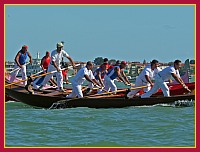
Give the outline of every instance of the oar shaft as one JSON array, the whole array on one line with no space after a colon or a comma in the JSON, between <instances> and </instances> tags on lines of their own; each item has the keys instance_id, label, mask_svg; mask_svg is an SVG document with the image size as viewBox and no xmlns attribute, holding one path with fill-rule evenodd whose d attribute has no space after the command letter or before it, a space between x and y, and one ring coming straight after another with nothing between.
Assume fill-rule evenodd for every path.
<instances>
[{"instance_id":1,"label":"oar shaft","mask_svg":"<svg viewBox=\"0 0 200 152\"><path fill-rule=\"evenodd\" d=\"M32 75L31 76L31 77L37 75L42 72L44 72L44 70L42 70Z\"/></svg>"},{"instance_id":2,"label":"oar shaft","mask_svg":"<svg viewBox=\"0 0 200 152\"><path fill-rule=\"evenodd\" d=\"M92 95L89 96L92 97L103 95L112 94L113 92L106 92L104 93ZM133 90L145 88L149 86L141 86L132 88L130 89ZM123 92L127 90L125 89L121 90L119 90L115 91L115 93Z\"/></svg>"},{"instance_id":3,"label":"oar shaft","mask_svg":"<svg viewBox=\"0 0 200 152\"><path fill-rule=\"evenodd\" d=\"M68 69L73 69L73 66L69 66ZM76 64L75 67L80 65L81 64Z\"/></svg>"}]
</instances>

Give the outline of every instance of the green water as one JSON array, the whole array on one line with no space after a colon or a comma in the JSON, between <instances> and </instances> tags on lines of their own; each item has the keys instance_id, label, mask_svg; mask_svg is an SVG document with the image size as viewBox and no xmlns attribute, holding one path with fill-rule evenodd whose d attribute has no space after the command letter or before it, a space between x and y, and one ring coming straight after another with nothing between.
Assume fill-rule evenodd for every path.
<instances>
[{"instance_id":1,"label":"green water","mask_svg":"<svg viewBox=\"0 0 200 152\"><path fill-rule=\"evenodd\" d=\"M53 146L66 147L76 146L87 147L118 147L116 146L125 147L137 147L135 146L148 147L154 146L158 147L162 146L166 147L193 146L195 145L194 122L194 107L177 108L171 105L161 105L153 106L135 107L111 109L100 109L82 108L60 109L53 110L37 109L33 108L22 103L13 102L9 102L5 104L6 106L6 115L5 134L6 136L5 141L6 147L31 146L36 147L40 146L45 147Z\"/></svg>"}]
</instances>

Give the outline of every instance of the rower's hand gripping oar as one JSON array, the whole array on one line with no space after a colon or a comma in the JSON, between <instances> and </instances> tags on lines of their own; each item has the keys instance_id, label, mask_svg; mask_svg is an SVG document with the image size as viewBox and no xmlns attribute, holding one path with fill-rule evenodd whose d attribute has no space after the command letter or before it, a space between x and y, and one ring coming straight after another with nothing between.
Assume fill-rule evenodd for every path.
<instances>
[{"instance_id":1,"label":"rower's hand gripping oar","mask_svg":"<svg viewBox=\"0 0 200 152\"><path fill-rule=\"evenodd\" d=\"M132 87L133 87L135 86L136 85L132 83L128 84L128 83L125 85Z\"/></svg>"},{"instance_id":2,"label":"rower's hand gripping oar","mask_svg":"<svg viewBox=\"0 0 200 152\"><path fill-rule=\"evenodd\" d=\"M188 85L187 87L184 83L183 88L186 89L189 93L193 92L188 88Z\"/></svg>"}]
</instances>

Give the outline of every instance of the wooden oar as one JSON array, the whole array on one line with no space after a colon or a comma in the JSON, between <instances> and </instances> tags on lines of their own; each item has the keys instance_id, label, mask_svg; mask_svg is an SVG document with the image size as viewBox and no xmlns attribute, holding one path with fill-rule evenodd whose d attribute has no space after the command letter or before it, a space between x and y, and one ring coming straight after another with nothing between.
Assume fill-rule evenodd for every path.
<instances>
[{"instance_id":1,"label":"wooden oar","mask_svg":"<svg viewBox=\"0 0 200 152\"><path fill-rule=\"evenodd\" d=\"M17 68L12 70L13 71L8 72L9 74L16 71L20 69L20 67ZM25 66L31 63L29 62L23 65L25 65Z\"/></svg>"},{"instance_id":2,"label":"wooden oar","mask_svg":"<svg viewBox=\"0 0 200 152\"><path fill-rule=\"evenodd\" d=\"M69 66L68 69L72 69L73 71L73 66ZM79 66L81 64L77 64L74 66Z\"/></svg>"},{"instance_id":3,"label":"wooden oar","mask_svg":"<svg viewBox=\"0 0 200 152\"><path fill-rule=\"evenodd\" d=\"M40 75L31 77L32 78L36 78L44 76L55 73L56 72L58 71L56 70L54 71L48 72ZM28 80L28 78L24 79L26 80L21 80L17 82L15 82L5 85L5 87L15 84L22 82L24 82ZM65 69L61 69L61 71L66 69L64 68Z\"/></svg>"},{"instance_id":4,"label":"wooden oar","mask_svg":"<svg viewBox=\"0 0 200 152\"><path fill-rule=\"evenodd\" d=\"M43 70L40 71L36 73L31 75L30 77L32 77L39 74L40 73L45 71Z\"/></svg>"},{"instance_id":5,"label":"wooden oar","mask_svg":"<svg viewBox=\"0 0 200 152\"><path fill-rule=\"evenodd\" d=\"M92 95L88 96L91 97L92 97L104 95L113 94L113 92L106 92L104 93ZM147 86L140 86L139 87L129 88L129 89L133 90L145 88L149 87ZM127 90L128 88L127 89L119 90L115 91L115 93L123 92Z\"/></svg>"}]
</instances>

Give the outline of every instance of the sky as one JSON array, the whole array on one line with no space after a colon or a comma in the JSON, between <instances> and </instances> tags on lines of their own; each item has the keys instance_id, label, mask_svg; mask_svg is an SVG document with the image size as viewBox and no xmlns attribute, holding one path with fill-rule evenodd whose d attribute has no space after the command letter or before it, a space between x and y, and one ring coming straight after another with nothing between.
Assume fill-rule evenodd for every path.
<instances>
[{"instance_id":1,"label":"sky","mask_svg":"<svg viewBox=\"0 0 200 152\"><path fill-rule=\"evenodd\" d=\"M182 60L183 62L187 59L195 59L195 15L194 6L174 6L159 6L145 5L139 6L135 5L121 6L111 6L107 5L101 6L90 6L78 5L72 6L66 5L58 6L52 5L46 6L42 5L38 6L29 5L21 6L7 5L5 13L5 42L6 46L5 53L5 61L13 61L17 53L21 48L22 45L28 45L31 54L33 58L36 58L37 52L40 51L40 59L44 56L46 51L53 51L56 47L56 43L61 41L65 42L64 50L76 61L92 61L97 57L106 57L109 59L115 59L129 61L136 61L143 62L144 58L148 62L154 59L156 59L161 62L169 62L178 59Z\"/></svg>"}]
</instances>

